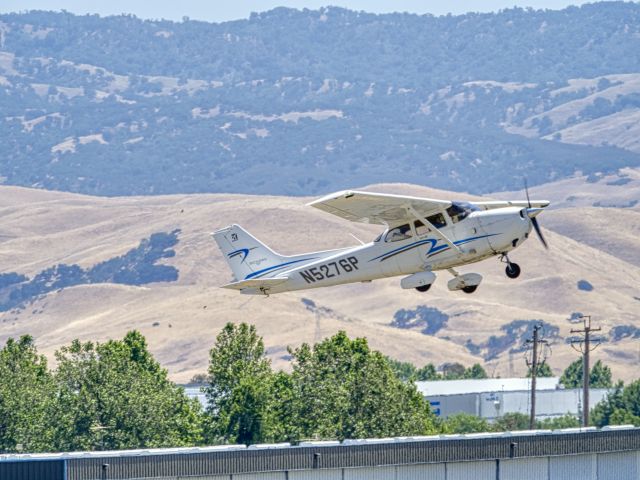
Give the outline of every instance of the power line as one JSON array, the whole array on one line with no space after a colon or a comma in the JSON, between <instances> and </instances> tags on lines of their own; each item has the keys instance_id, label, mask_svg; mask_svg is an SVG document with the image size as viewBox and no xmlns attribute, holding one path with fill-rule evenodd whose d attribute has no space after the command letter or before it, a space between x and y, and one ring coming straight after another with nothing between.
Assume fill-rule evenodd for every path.
<instances>
[{"instance_id":1,"label":"power line","mask_svg":"<svg viewBox=\"0 0 640 480\"><path fill-rule=\"evenodd\" d=\"M591 327L591 315L581 315L577 320L583 319L583 329L573 329L569 332L582 334L583 338L577 340L573 339L570 342L573 349L582 354L583 360L583 403L582 407L583 411L583 427L589 427L589 408L590 352L599 346L601 339L596 339L593 348L591 345L591 332L600 331L601 327L595 328Z\"/></svg>"}]
</instances>

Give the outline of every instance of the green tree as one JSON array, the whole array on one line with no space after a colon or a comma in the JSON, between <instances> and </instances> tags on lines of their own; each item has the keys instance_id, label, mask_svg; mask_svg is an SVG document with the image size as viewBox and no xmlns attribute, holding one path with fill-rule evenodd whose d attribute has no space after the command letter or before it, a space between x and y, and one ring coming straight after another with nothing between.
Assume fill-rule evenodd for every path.
<instances>
[{"instance_id":1,"label":"green tree","mask_svg":"<svg viewBox=\"0 0 640 480\"><path fill-rule=\"evenodd\" d=\"M606 398L597 404L592 411L591 422L598 427L609 425L624 424L632 424L636 426L640 426L640 380L636 380L625 387L622 382L618 382L612 392L607 395Z\"/></svg>"},{"instance_id":2,"label":"green tree","mask_svg":"<svg viewBox=\"0 0 640 480\"><path fill-rule=\"evenodd\" d=\"M400 380L404 381L408 381L416 378L416 367L412 363L399 361L387 356L386 359L393 371Z\"/></svg>"},{"instance_id":3,"label":"green tree","mask_svg":"<svg viewBox=\"0 0 640 480\"><path fill-rule=\"evenodd\" d=\"M412 383L405 383L398 379L384 356L378 352L370 350L366 338L351 339L342 331L312 347L307 344L290 351L293 356L293 382L297 398L295 420L300 427L303 438L329 438L336 439L428 434L435 431L434 418L427 403Z\"/></svg>"},{"instance_id":4,"label":"green tree","mask_svg":"<svg viewBox=\"0 0 640 480\"><path fill-rule=\"evenodd\" d=\"M553 377L553 373L550 366L545 362L547 361L544 361L537 365L537 377ZM527 377L530 378L531 376L531 372L532 368L530 367L529 366L527 373ZM581 376L580 379L582 378Z\"/></svg>"},{"instance_id":5,"label":"green tree","mask_svg":"<svg viewBox=\"0 0 640 480\"><path fill-rule=\"evenodd\" d=\"M589 383L591 388L612 388L612 376L610 368L602 363L600 359L590 368ZM582 359L578 359L569 365L565 370L559 381L567 388L579 388L582 386L583 370L583 366Z\"/></svg>"},{"instance_id":6,"label":"green tree","mask_svg":"<svg viewBox=\"0 0 640 480\"><path fill-rule=\"evenodd\" d=\"M415 378L418 381L425 381L442 380L442 375L437 372L436 367L432 363L428 363L421 368L416 371Z\"/></svg>"},{"instance_id":7,"label":"green tree","mask_svg":"<svg viewBox=\"0 0 640 480\"><path fill-rule=\"evenodd\" d=\"M508 431L527 430L529 427L529 415L517 412L509 412L498 418L495 422L493 426L493 430L498 431Z\"/></svg>"},{"instance_id":8,"label":"green tree","mask_svg":"<svg viewBox=\"0 0 640 480\"><path fill-rule=\"evenodd\" d=\"M463 376L466 379L484 379L489 378L486 371L478 362L470 367L466 368Z\"/></svg>"},{"instance_id":9,"label":"green tree","mask_svg":"<svg viewBox=\"0 0 640 480\"><path fill-rule=\"evenodd\" d=\"M465 413L460 413L450 416L441 422L440 427L442 433L448 434L461 433L459 434L470 433L478 433L491 431L491 427L487 420L481 417Z\"/></svg>"},{"instance_id":10,"label":"green tree","mask_svg":"<svg viewBox=\"0 0 640 480\"><path fill-rule=\"evenodd\" d=\"M279 371L272 376L270 385L271 389L269 399L269 404L267 410L267 419L264 431L264 441L273 442L291 442L302 438L302 430L297 418L298 399L296 395L295 387L292 376L285 372Z\"/></svg>"},{"instance_id":11,"label":"green tree","mask_svg":"<svg viewBox=\"0 0 640 480\"><path fill-rule=\"evenodd\" d=\"M56 352L58 367L54 375L58 391L54 412L55 424L54 447L58 450L126 449L131 448L189 446L201 443L202 433L200 407L197 401L188 398L182 389L168 380L167 371L157 363L147 349L145 338L138 331L131 331L121 340L111 340L103 344L83 343L77 340Z\"/></svg>"},{"instance_id":12,"label":"green tree","mask_svg":"<svg viewBox=\"0 0 640 480\"><path fill-rule=\"evenodd\" d=\"M0 352L0 453L21 451L30 452L48 451L51 447L50 409L54 396L53 379L47 367L46 357L38 355L32 336L24 335L17 342L10 337Z\"/></svg>"},{"instance_id":13,"label":"green tree","mask_svg":"<svg viewBox=\"0 0 640 480\"><path fill-rule=\"evenodd\" d=\"M443 379L448 380L453 380L465 378L464 377L466 370L464 366L457 362L452 363L445 363L442 367L442 375Z\"/></svg>"},{"instance_id":14,"label":"green tree","mask_svg":"<svg viewBox=\"0 0 640 480\"><path fill-rule=\"evenodd\" d=\"M443 374L437 372L436 367L431 363L427 363L421 368L417 369L413 364L406 362L402 362L386 357L386 358L397 377L404 381L414 380L415 381L432 381L441 380L466 379L481 379L488 378L486 371L479 363L467 368L458 363L445 364L443 367Z\"/></svg>"},{"instance_id":15,"label":"green tree","mask_svg":"<svg viewBox=\"0 0 640 480\"><path fill-rule=\"evenodd\" d=\"M536 428L541 429L548 429L555 430L553 429L573 428L581 426L581 420L577 417L571 414L565 414L564 416L553 418L547 418L536 422Z\"/></svg>"},{"instance_id":16,"label":"green tree","mask_svg":"<svg viewBox=\"0 0 640 480\"><path fill-rule=\"evenodd\" d=\"M193 375L189 382L190 385L204 385L207 381L208 377L207 374L202 373L198 373Z\"/></svg>"},{"instance_id":17,"label":"green tree","mask_svg":"<svg viewBox=\"0 0 640 480\"><path fill-rule=\"evenodd\" d=\"M238 325L227 323L216 339L216 343L210 351L210 355L208 384L204 389L208 403L207 413L208 417L207 440L212 443L259 443L268 431L274 432L274 428L268 425L272 378L270 362L266 357L262 338L258 336L255 326L242 323Z\"/></svg>"}]
</instances>

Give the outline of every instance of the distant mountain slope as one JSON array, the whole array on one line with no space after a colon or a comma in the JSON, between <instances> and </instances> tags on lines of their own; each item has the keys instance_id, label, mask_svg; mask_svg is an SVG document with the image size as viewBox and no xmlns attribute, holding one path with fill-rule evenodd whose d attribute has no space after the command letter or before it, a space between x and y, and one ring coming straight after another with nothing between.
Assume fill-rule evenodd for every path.
<instances>
[{"instance_id":1,"label":"distant mountain slope","mask_svg":"<svg viewBox=\"0 0 640 480\"><path fill-rule=\"evenodd\" d=\"M553 356L548 360L557 374L577 356L565 342L570 335L572 313L591 314L595 324L602 326L607 342L593 354L613 367L614 376L628 379L637 377L637 344L640 268L609 249L625 245L637 249L636 227L640 222L638 209L592 209L603 214L585 214L589 209L560 209L543 213L539 218L551 248L547 253L533 237L511 255L523 268L522 276L516 280L507 279L497 258L460 269L464 272L476 271L484 275L484 282L474 295L447 291L448 272L439 272L435 287L425 294L399 289L399 278L267 297L249 297L218 288L232 276L210 235L210 231L237 221L276 250L286 254L355 244L349 232L363 239L374 238L380 227L354 224L305 206L306 198L230 195L187 195L105 198L0 186L0 260L3 270L31 277L53 264L78 264L84 271L111 258L121 257L154 232L172 232L180 228L179 242L171 247L176 253L155 263L180 270L178 280L136 286L101 282L54 290L23 307L0 313L0 345L9 336L33 333L40 349L48 354L74 338L101 340L118 337L131 328L140 329L149 339L150 348L175 379L183 381L206 369L207 353L219 329L228 321L247 321L256 324L277 367L287 366L286 346L316 341L343 328L352 336L367 336L373 346L391 356L419 364L458 361L468 365L482 361L492 375L523 375L526 367L522 357L522 343L534 320L544 320L547 337L553 344ZM471 197L410 185L377 185L370 190L442 198ZM591 233L617 235L622 243L580 241ZM547 228L547 221L571 228L568 237ZM598 184L586 183L575 187L585 195ZM590 282L591 292L579 288L580 282Z\"/></svg>"},{"instance_id":2,"label":"distant mountain slope","mask_svg":"<svg viewBox=\"0 0 640 480\"><path fill-rule=\"evenodd\" d=\"M418 181L442 189L480 193L520 188L523 175L533 185L583 174L614 173L622 168L640 166L637 124L640 90L640 4L605 2L553 11L509 9L499 13L438 17L401 14L375 15L335 8L302 11L280 8L240 21L223 23L144 21L131 16L103 17L44 12L0 15L0 183L102 195L230 192L301 195L323 193L359 184Z\"/></svg>"},{"instance_id":3,"label":"distant mountain slope","mask_svg":"<svg viewBox=\"0 0 640 480\"><path fill-rule=\"evenodd\" d=\"M410 88L433 87L474 80L553 82L580 77L594 77L611 73L625 73L640 64L640 5L632 2L601 2L557 11L514 8L495 13L435 17L399 13L379 15L331 7L317 10L279 8L254 15L249 19L218 24L195 21L177 23L168 21L144 21L131 16L101 18L97 15L77 16L67 13L32 12L25 14L4 14L0 18L4 22L2 48L23 57L48 57L68 60L80 64L97 64L117 73L211 79L234 82L256 79L278 80L284 77L336 78L340 80L397 84Z\"/></svg>"}]
</instances>

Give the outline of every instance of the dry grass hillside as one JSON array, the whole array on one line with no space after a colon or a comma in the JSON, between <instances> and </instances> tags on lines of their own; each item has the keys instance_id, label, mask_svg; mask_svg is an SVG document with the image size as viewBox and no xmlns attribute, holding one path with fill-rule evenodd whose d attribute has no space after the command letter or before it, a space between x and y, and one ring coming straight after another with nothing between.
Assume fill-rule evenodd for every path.
<instances>
[{"instance_id":1,"label":"dry grass hillside","mask_svg":"<svg viewBox=\"0 0 640 480\"><path fill-rule=\"evenodd\" d=\"M147 337L153 353L177 381L187 381L193 374L206 371L208 351L221 327L230 320L255 323L276 366L287 368L287 347L317 341L343 328L352 336L367 336L372 346L393 357L417 363L480 362L494 375L521 375L526 371L519 336L507 341L503 327L515 320L541 319L559 329L550 362L557 373L578 357L564 341L573 326L567 319L573 312L588 313L606 334L617 324L640 328L640 266L615 252L624 247L635 256L640 250L637 235L640 213L637 209L562 208L541 214L540 221L545 228L546 215L553 230L544 229L551 248L547 253L533 237L511 257L523 267L523 275L515 281L505 277L501 263L494 259L460 269L464 272L477 271L486 278L473 296L445 289L449 274L441 271L435 286L428 293L400 290L398 278L360 284L277 295L268 298L245 296L218 287L232 277L209 232L231 223L239 223L276 250L286 254L351 245L355 242L349 233L368 240L381 229L364 225L352 224L304 205L310 199L298 198L215 194L112 198L93 197L12 187L0 187L0 273L15 272L31 276L58 263L90 266L128 251L152 233L181 229L175 257L162 261L179 269L179 281L136 286L101 284L78 286L52 292L22 308L0 313L0 345L9 337L28 333L35 336L39 349L51 357L56 348L76 338L100 341L120 337L129 329L138 329ZM612 366L615 376L627 380L638 376L637 367L640 357L640 340L625 339L604 344L594 355ZM450 316L445 326L434 335L421 334L419 329L399 329L390 325L397 310L431 306ZM473 198L411 185L378 185L371 190L445 198ZM597 237L616 231L616 240L592 242L593 231ZM577 288L577 281L588 280L594 288L588 292ZM487 360L489 348L494 348L494 358Z\"/></svg>"}]
</instances>

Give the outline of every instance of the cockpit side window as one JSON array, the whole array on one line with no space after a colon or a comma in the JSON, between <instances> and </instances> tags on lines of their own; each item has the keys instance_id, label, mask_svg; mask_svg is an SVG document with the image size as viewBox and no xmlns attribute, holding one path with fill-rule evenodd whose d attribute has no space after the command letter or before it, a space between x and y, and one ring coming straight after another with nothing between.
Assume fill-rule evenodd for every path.
<instances>
[{"instance_id":1,"label":"cockpit side window","mask_svg":"<svg viewBox=\"0 0 640 480\"><path fill-rule=\"evenodd\" d=\"M385 238L385 242L395 242L405 240L411 238L412 235L410 225L406 224L392 229L390 229Z\"/></svg>"},{"instance_id":2,"label":"cockpit side window","mask_svg":"<svg viewBox=\"0 0 640 480\"><path fill-rule=\"evenodd\" d=\"M438 213L429 217L427 217L427 219L433 226L437 228L441 228L446 227L447 224L444 216L442 213Z\"/></svg>"}]
</instances>

